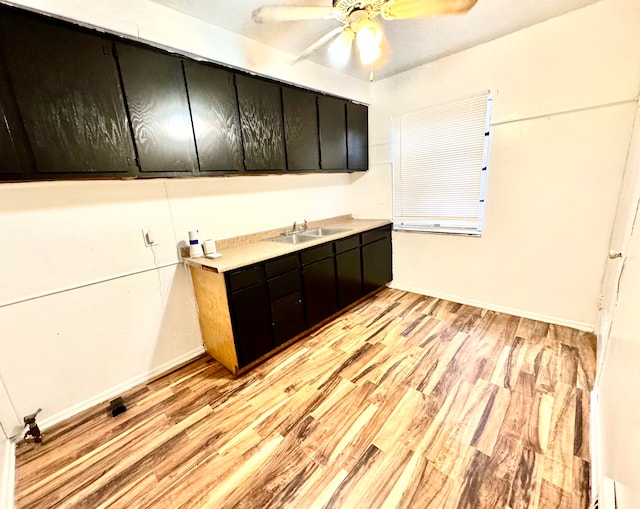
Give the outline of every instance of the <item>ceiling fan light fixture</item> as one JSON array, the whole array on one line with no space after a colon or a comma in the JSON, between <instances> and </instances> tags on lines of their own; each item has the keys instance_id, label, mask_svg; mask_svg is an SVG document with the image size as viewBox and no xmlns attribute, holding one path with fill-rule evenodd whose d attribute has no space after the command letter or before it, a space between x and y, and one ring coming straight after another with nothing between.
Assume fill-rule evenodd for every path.
<instances>
[{"instance_id":1,"label":"ceiling fan light fixture","mask_svg":"<svg viewBox=\"0 0 640 509\"><path fill-rule=\"evenodd\" d=\"M382 38L382 31L380 26L376 23L369 19L368 19L358 23L356 34L356 40L360 56L360 60L363 65L367 65L376 61L382 54L381 46Z\"/></svg>"},{"instance_id":2,"label":"ceiling fan light fixture","mask_svg":"<svg viewBox=\"0 0 640 509\"><path fill-rule=\"evenodd\" d=\"M351 53L351 47L355 36L354 31L347 27L338 36L332 43L328 49L329 54L332 61L335 65L344 66L349 60Z\"/></svg>"}]
</instances>

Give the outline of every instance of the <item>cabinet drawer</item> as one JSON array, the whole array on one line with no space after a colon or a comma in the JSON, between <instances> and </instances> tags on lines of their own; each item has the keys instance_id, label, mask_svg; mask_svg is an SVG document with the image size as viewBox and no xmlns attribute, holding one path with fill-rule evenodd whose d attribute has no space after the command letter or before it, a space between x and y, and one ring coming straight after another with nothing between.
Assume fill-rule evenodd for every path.
<instances>
[{"instance_id":1,"label":"cabinet drawer","mask_svg":"<svg viewBox=\"0 0 640 509\"><path fill-rule=\"evenodd\" d=\"M300 273L298 269L296 269L274 278L268 281L269 292L270 298L272 301L300 289Z\"/></svg>"},{"instance_id":2,"label":"cabinet drawer","mask_svg":"<svg viewBox=\"0 0 640 509\"><path fill-rule=\"evenodd\" d=\"M390 235L390 226L385 226L377 229L361 233L362 239L362 244L368 244L377 240L382 239Z\"/></svg>"},{"instance_id":3,"label":"cabinet drawer","mask_svg":"<svg viewBox=\"0 0 640 509\"><path fill-rule=\"evenodd\" d=\"M242 269L239 269L228 274L228 282L230 290L233 292L260 282L264 280L264 273L261 265L257 265Z\"/></svg>"},{"instance_id":4,"label":"cabinet drawer","mask_svg":"<svg viewBox=\"0 0 640 509\"><path fill-rule=\"evenodd\" d=\"M331 242L320 245L316 247L306 250L301 253L302 263L304 265L333 256L333 246Z\"/></svg>"},{"instance_id":5,"label":"cabinet drawer","mask_svg":"<svg viewBox=\"0 0 640 509\"><path fill-rule=\"evenodd\" d=\"M269 261L265 263L265 269L267 278L271 278L280 274L282 274L298 267L299 263L298 255L299 254L295 253L284 257Z\"/></svg>"},{"instance_id":6,"label":"cabinet drawer","mask_svg":"<svg viewBox=\"0 0 640 509\"><path fill-rule=\"evenodd\" d=\"M358 235L354 235L349 237L335 241L335 250L336 254L338 254L358 247L360 243Z\"/></svg>"}]
</instances>

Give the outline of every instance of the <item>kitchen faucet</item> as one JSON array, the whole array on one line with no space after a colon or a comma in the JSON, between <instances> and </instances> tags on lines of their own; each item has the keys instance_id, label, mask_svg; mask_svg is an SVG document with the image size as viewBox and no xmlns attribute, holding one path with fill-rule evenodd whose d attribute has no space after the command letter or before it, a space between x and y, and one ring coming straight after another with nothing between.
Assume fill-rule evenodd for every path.
<instances>
[{"instance_id":1,"label":"kitchen faucet","mask_svg":"<svg viewBox=\"0 0 640 509\"><path fill-rule=\"evenodd\" d=\"M305 219L303 224L298 231L296 228L297 228L297 221L294 221L292 227L291 231L288 231L285 227L285 232L282 234L285 235L294 234L298 232L303 232L307 230L308 228L308 223L306 219Z\"/></svg>"}]
</instances>

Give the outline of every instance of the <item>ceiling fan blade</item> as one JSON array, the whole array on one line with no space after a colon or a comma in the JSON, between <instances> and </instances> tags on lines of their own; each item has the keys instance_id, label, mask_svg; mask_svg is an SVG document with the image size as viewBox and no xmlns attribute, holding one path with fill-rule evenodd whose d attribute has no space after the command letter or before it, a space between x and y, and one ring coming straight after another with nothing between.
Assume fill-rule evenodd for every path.
<instances>
[{"instance_id":1,"label":"ceiling fan blade","mask_svg":"<svg viewBox=\"0 0 640 509\"><path fill-rule=\"evenodd\" d=\"M320 19L332 19L334 16L334 8L330 7L314 6L293 6L271 5L265 5L253 11L252 16L254 22L259 23L275 22L282 21Z\"/></svg>"},{"instance_id":2,"label":"ceiling fan blade","mask_svg":"<svg viewBox=\"0 0 640 509\"><path fill-rule=\"evenodd\" d=\"M337 27L326 34L302 51L298 56L292 63L292 64L296 63L305 58L319 48L326 44L346 29L347 25Z\"/></svg>"},{"instance_id":3,"label":"ceiling fan blade","mask_svg":"<svg viewBox=\"0 0 640 509\"><path fill-rule=\"evenodd\" d=\"M396 0L393 2L389 2L388 9L384 12L383 17L387 19L404 19L449 14L459 14L467 12L476 4L477 0Z\"/></svg>"}]
</instances>

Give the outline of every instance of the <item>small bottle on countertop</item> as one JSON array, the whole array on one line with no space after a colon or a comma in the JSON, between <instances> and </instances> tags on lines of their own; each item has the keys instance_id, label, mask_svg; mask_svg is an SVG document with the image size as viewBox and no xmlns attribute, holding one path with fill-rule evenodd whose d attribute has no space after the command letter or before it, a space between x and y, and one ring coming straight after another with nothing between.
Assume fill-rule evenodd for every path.
<instances>
[{"instance_id":1,"label":"small bottle on countertop","mask_svg":"<svg viewBox=\"0 0 640 509\"><path fill-rule=\"evenodd\" d=\"M195 258L204 256L204 254L202 246L199 242L199 234L198 230L188 231L189 239L189 249L190 257Z\"/></svg>"}]
</instances>

